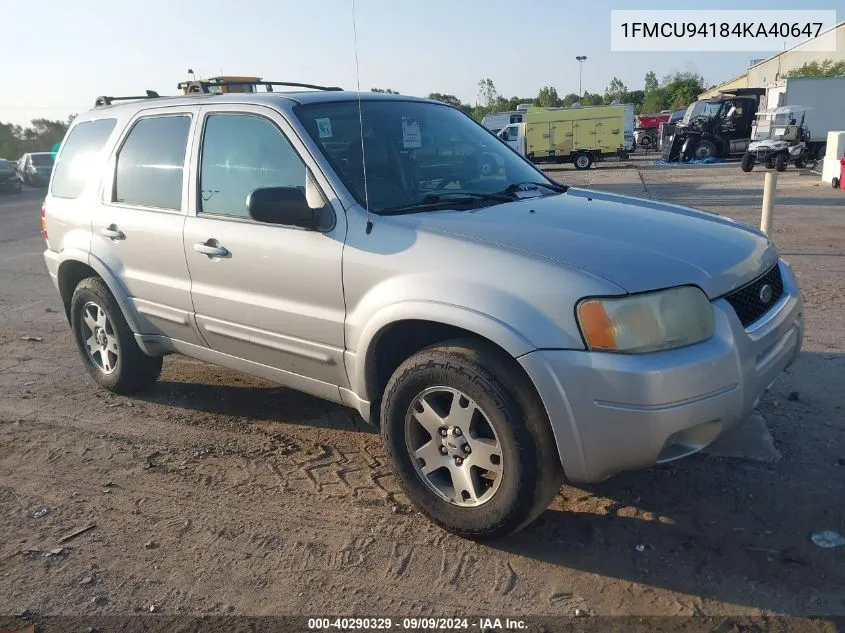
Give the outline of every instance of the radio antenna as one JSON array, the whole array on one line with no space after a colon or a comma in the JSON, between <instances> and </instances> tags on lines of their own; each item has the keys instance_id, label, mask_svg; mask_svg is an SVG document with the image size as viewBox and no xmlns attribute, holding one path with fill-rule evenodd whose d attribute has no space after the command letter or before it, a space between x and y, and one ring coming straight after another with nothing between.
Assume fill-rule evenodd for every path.
<instances>
[{"instance_id":1,"label":"radio antenna","mask_svg":"<svg viewBox=\"0 0 845 633\"><path fill-rule=\"evenodd\" d=\"M373 225L370 214L369 203L366 162L363 121L360 82L360 75L358 53L357 36L356 13L355 0L352 0L352 17L354 40L357 90L357 97L359 120L359 125L361 137L361 144L365 208L367 217L366 228L366 234L370 235Z\"/></svg>"}]
</instances>

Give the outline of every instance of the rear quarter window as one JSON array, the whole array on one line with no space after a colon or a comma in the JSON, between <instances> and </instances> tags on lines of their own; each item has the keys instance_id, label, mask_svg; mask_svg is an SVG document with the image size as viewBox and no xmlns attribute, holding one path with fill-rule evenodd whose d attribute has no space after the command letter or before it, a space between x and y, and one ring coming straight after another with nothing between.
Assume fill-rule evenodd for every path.
<instances>
[{"instance_id":1,"label":"rear quarter window","mask_svg":"<svg viewBox=\"0 0 845 633\"><path fill-rule=\"evenodd\" d=\"M83 122L74 126L70 131L62 147L54 168L51 193L55 197L75 199L80 195L86 183L94 174L94 169L98 163L99 155L116 124L116 119L110 118Z\"/></svg>"}]
</instances>

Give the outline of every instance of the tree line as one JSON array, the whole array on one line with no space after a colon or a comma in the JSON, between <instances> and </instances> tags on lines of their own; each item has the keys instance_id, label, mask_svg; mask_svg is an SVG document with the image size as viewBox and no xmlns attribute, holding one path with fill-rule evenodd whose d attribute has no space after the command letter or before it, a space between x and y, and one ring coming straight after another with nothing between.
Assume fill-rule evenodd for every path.
<instances>
[{"instance_id":1,"label":"tree line","mask_svg":"<svg viewBox=\"0 0 845 633\"><path fill-rule=\"evenodd\" d=\"M665 76L660 82L653 70L645 74L642 89L631 90L618 78L614 76L602 93L591 93L587 90L581 95L569 93L561 97L553 85L542 86L537 95L522 97L506 97L501 95L490 78L483 78L478 83L477 99L474 104L462 102L456 95L434 92L429 94L428 98L446 103L460 109L478 120L490 112L514 111L519 104L528 103L542 107L569 107L578 102L585 106L611 104L614 100L635 105L636 114L657 112L667 109L680 109L695 101L700 93L706 90L703 77L692 72L678 72ZM398 93L391 89L372 88L372 92Z\"/></svg>"},{"instance_id":2,"label":"tree line","mask_svg":"<svg viewBox=\"0 0 845 633\"><path fill-rule=\"evenodd\" d=\"M52 151L56 144L61 142L73 118L69 117L66 121L52 120L41 118L32 120L29 126L10 124L0 122L0 158L5 158L11 160L17 160L21 155L31 152L47 152Z\"/></svg>"},{"instance_id":3,"label":"tree line","mask_svg":"<svg viewBox=\"0 0 845 633\"><path fill-rule=\"evenodd\" d=\"M663 110L679 110L697 100L699 95L713 86L706 86L702 76L693 72L677 72L666 75L659 81L655 72L650 71L645 74L642 88L631 90L617 77L613 77L602 93L591 93L587 90L581 95L569 93L561 98L556 88L550 85L543 86L535 96L507 98L500 94L490 78L483 78L478 83L476 104L464 103L454 95L435 92L429 94L428 98L446 103L460 109L478 120L490 112L515 111L518 104L529 103L542 107L570 107L578 101L583 105L608 105L615 100L634 105L636 114L657 113ZM845 75L845 61L835 62L829 58L822 61L808 62L788 73L786 77L831 77ZM398 94L395 90L373 88L373 92L384 92Z\"/></svg>"}]
</instances>

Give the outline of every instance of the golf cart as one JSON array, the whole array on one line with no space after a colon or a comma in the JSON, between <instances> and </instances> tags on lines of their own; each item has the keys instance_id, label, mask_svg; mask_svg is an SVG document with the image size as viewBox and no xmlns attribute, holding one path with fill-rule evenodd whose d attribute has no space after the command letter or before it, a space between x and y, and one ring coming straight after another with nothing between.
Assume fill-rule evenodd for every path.
<instances>
[{"instance_id":1,"label":"golf cart","mask_svg":"<svg viewBox=\"0 0 845 633\"><path fill-rule=\"evenodd\" d=\"M810 132L804 124L806 111L812 109L808 106L790 105L773 108L758 112L752 135L752 141L742 159L741 168L743 172L750 172L756 163L763 163L768 168L774 168L778 171L784 171L788 163L793 162L798 169L804 167L805 163L813 159L810 149ZM801 122L796 122L799 116Z\"/></svg>"}]
</instances>

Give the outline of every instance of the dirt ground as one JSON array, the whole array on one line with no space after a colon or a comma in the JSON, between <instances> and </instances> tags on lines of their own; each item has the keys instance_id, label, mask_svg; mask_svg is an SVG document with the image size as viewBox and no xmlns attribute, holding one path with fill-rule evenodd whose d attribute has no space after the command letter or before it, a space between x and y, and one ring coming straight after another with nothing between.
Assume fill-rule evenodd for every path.
<instances>
[{"instance_id":1,"label":"dirt ground","mask_svg":"<svg viewBox=\"0 0 845 633\"><path fill-rule=\"evenodd\" d=\"M697 456L588 487L566 486L538 522L517 536L483 546L445 534L410 507L396 485L377 434L349 410L193 360L168 356L161 380L151 392L135 398L113 396L95 386L81 366L59 300L43 265L38 223L39 192L0 199L0 614L158 614L457 615L664 615L845 614L845 547L821 549L809 537L820 529L845 533L845 195L819 183L818 176L792 168L780 177L774 239L797 272L806 303L807 330L803 354L760 403L781 459L768 461ZM736 165L658 168L646 160L603 165L584 173L568 167L551 172L560 181L694 206L759 225L763 172L742 174ZM62 542L62 537L91 524L94 528Z\"/></svg>"}]
</instances>

